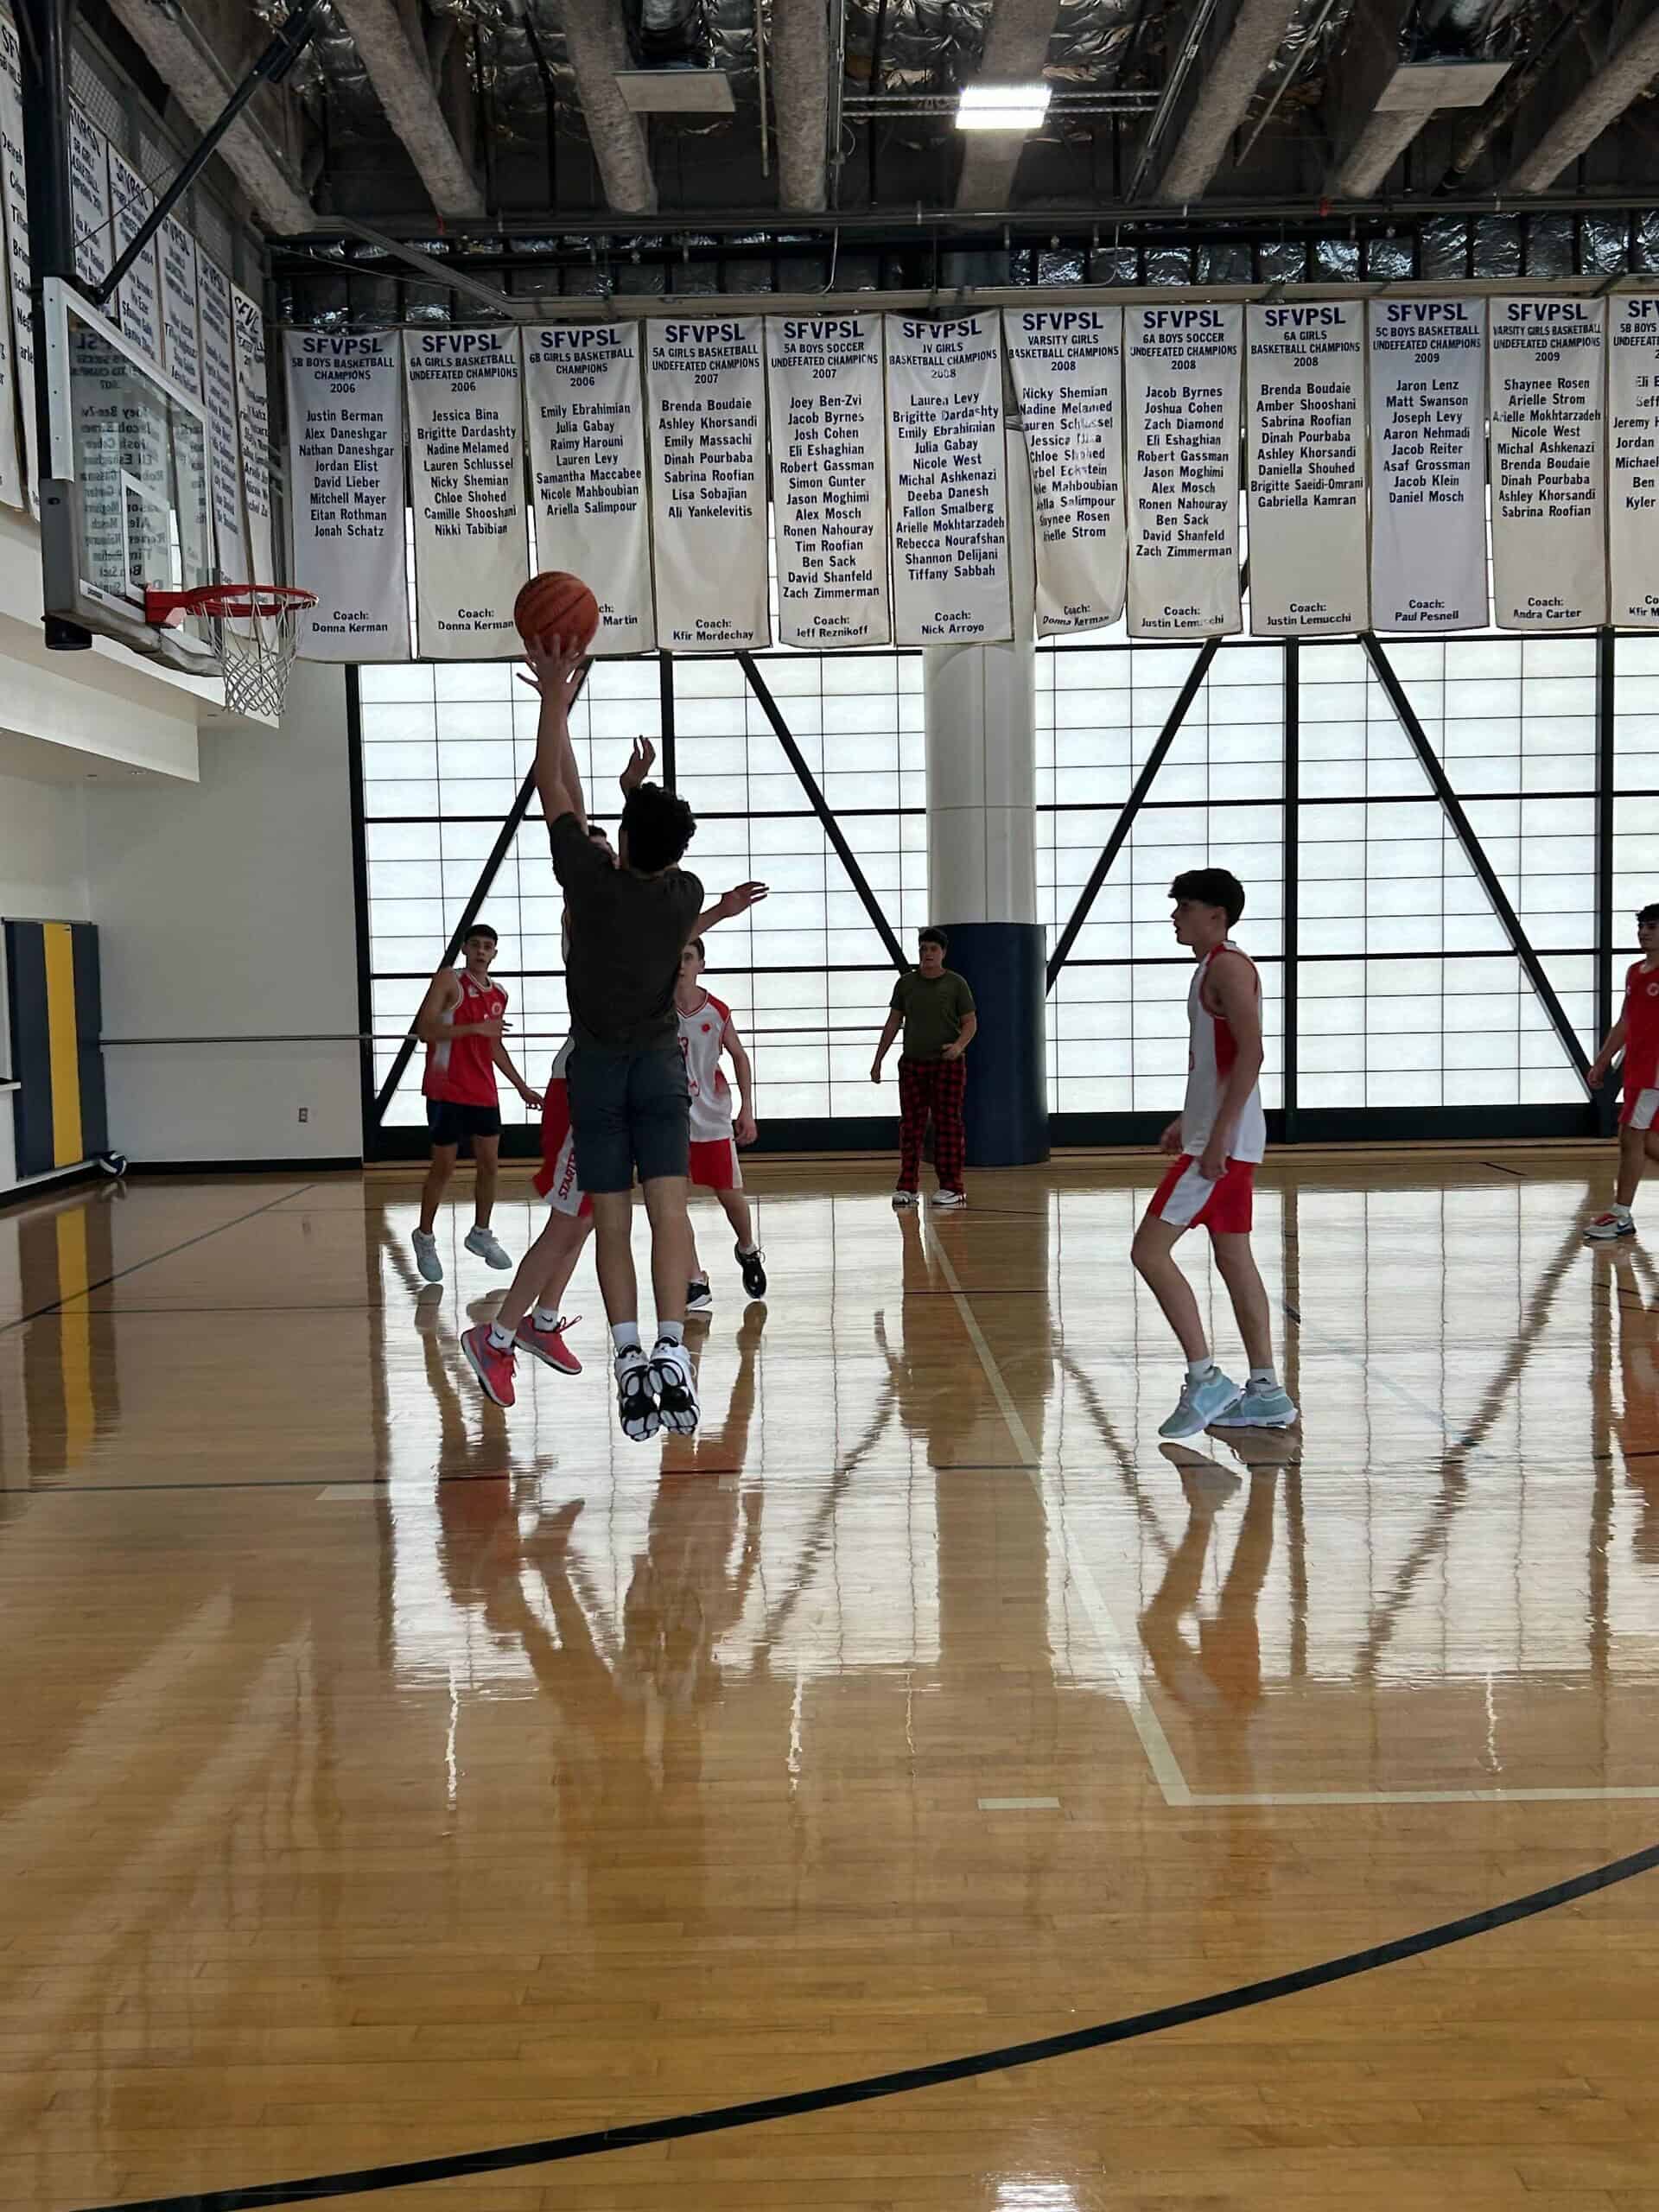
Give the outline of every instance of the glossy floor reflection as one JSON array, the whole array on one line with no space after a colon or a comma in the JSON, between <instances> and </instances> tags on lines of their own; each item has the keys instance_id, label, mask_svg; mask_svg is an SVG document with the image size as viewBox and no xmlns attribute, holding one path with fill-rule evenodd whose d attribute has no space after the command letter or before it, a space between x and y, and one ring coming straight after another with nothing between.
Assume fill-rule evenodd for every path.
<instances>
[{"instance_id":1,"label":"glossy floor reflection","mask_svg":"<svg viewBox=\"0 0 1659 2212\"><path fill-rule=\"evenodd\" d=\"M1574 1874L1659 1839L1659 1268L1643 1247L1587 1250L1577 1230L1606 1177L1599 1154L1504 1151L1492 1156L1270 1162L1256 1236L1305 1426L1286 1436L1160 1448L1180 1368L1126 1255L1158 1165L1081 1160L977 1179L962 1217L894 1216L874 1163L756 1169L772 1296L750 1307L728 1262L701 1342L703 1433L639 1448L614 1431L590 1260L573 1287L582 1376L524 1373L511 1414L481 1399L457 1343L503 1282L447 1237L448 1284L425 1291L408 1260L413 1181L137 1181L0 1217L0 2212L56 2212L450 2154L641 2120L950 2058L1201 1995L1401 1936ZM1301 2203L1659 2212L1659 1872L1447 1951L1150 2039L741 2131L374 2195L377 2207L655 2209L944 2206L981 2212ZM521 1185L498 1224L519 1250L533 1219Z\"/></svg>"}]
</instances>

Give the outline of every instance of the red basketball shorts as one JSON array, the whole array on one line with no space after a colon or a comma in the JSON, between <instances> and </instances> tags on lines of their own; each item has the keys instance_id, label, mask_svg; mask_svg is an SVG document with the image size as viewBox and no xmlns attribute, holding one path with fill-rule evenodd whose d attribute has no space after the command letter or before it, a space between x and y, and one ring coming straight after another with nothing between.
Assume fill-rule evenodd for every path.
<instances>
[{"instance_id":1,"label":"red basketball shorts","mask_svg":"<svg viewBox=\"0 0 1659 2212\"><path fill-rule=\"evenodd\" d=\"M545 1088L542 1126L542 1165L533 1179L535 1189L548 1200L551 1210L571 1217L591 1216L591 1201L578 1182L567 1083L562 1076L550 1078Z\"/></svg>"},{"instance_id":2,"label":"red basketball shorts","mask_svg":"<svg viewBox=\"0 0 1659 2212\"><path fill-rule=\"evenodd\" d=\"M1627 1085L1624 1091L1620 1123L1643 1132L1652 1130L1656 1125L1656 1114L1659 1112L1659 1088L1631 1088Z\"/></svg>"},{"instance_id":3,"label":"red basketball shorts","mask_svg":"<svg viewBox=\"0 0 1659 2212\"><path fill-rule=\"evenodd\" d=\"M1230 1160L1222 1178L1213 1183L1203 1177L1194 1157L1183 1154L1170 1166L1148 1206L1148 1214L1179 1229L1202 1226L1214 1234L1249 1233L1253 1223L1254 1162Z\"/></svg>"},{"instance_id":4,"label":"red basketball shorts","mask_svg":"<svg viewBox=\"0 0 1659 2212\"><path fill-rule=\"evenodd\" d=\"M718 1192L741 1188L742 1179L734 1141L729 1138L713 1141L691 1141L690 1147L690 1179L692 1185Z\"/></svg>"}]
</instances>

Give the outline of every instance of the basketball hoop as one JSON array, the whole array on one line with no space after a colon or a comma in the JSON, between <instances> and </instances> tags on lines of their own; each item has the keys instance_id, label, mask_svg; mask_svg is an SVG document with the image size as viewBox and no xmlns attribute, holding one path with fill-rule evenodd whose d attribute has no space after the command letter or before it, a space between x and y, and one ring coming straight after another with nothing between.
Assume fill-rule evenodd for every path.
<instances>
[{"instance_id":1,"label":"basketball hoop","mask_svg":"<svg viewBox=\"0 0 1659 2212\"><path fill-rule=\"evenodd\" d=\"M246 715L281 716L296 646L296 626L299 612L315 604L315 594L293 587L224 583L180 591L149 589L145 593L145 620L156 627L175 628L188 616L200 617L213 625L213 647L221 667L226 705L232 711Z\"/></svg>"}]
</instances>

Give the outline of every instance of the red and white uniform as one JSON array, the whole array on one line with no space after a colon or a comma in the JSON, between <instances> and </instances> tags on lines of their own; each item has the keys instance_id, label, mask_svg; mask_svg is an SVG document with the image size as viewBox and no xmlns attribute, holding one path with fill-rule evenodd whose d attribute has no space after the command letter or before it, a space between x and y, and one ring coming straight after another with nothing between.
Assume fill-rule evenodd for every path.
<instances>
[{"instance_id":1,"label":"red and white uniform","mask_svg":"<svg viewBox=\"0 0 1659 2212\"><path fill-rule=\"evenodd\" d=\"M679 1030L690 1091L690 1180L694 1185L716 1191L741 1188L741 1178L733 1133L733 1100L720 1060L731 1023L730 1008L705 991L693 1012L679 1014Z\"/></svg>"},{"instance_id":2,"label":"red and white uniform","mask_svg":"<svg viewBox=\"0 0 1659 2212\"><path fill-rule=\"evenodd\" d=\"M1623 1015L1625 1031L1622 1071L1623 1095L1622 1123L1645 1131L1655 1128L1659 1108L1659 968L1649 969L1639 960L1627 972Z\"/></svg>"},{"instance_id":3,"label":"red and white uniform","mask_svg":"<svg viewBox=\"0 0 1659 2212\"><path fill-rule=\"evenodd\" d=\"M423 1084L423 1095L429 1099L486 1108L497 1106L499 1097L493 1058L494 1039L473 1036L429 1044ZM508 1003L508 994L491 978L479 985L465 969L456 971L461 988L459 999L439 1017L445 1027L465 1027L504 1018Z\"/></svg>"},{"instance_id":4,"label":"red and white uniform","mask_svg":"<svg viewBox=\"0 0 1659 2212\"><path fill-rule=\"evenodd\" d=\"M1254 1168L1265 1154L1266 1128L1258 1083L1238 1111L1226 1166L1220 1180L1210 1181L1199 1173L1198 1165L1214 1128L1226 1083L1236 1057L1237 1041L1227 1020L1205 1005L1204 991L1212 963L1224 953L1246 962L1260 1007L1260 981L1254 966L1230 940L1198 963L1189 989L1188 1007L1191 1038L1188 1080L1181 1118L1182 1152L1163 1179L1149 1208L1153 1215L1179 1227L1202 1226L1223 1234L1248 1232L1252 1224Z\"/></svg>"},{"instance_id":5,"label":"red and white uniform","mask_svg":"<svg viewBox=\"0 0 1659 2212\"><path fill-rule=\"evenodd\" d=\"M554 1211L572 1217L592 1215L591 1200L582 1189L577 1178L566 1071L575 1040L568 1036L557 1054L544 1090L542 1126L542 1165L533 1179L533 1186Z\"/></svg>"}]
</instances>

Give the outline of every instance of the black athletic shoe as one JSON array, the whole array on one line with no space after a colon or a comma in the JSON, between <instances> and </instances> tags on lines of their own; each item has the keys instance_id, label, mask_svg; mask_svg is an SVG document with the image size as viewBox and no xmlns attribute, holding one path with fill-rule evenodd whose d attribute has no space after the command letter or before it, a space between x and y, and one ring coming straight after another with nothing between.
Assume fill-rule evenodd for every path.
<instances>
[{"instance_id":1,"label":"black athletic shoe","mask_svg":"<svg viewBox=\"0 0 1659 2212\"><path fill-rule=\"evenodd\" d=\"M734 1254L741 1269L746 1293L752 1300L766 1298L767 1288L767 1278L763 1262L764 1255L758 1247L747 1255L740 1246L734 1245Z\"/></svg>"},{"instance_id":2,"label":"black athletic shoe","mask_svg":"<svg viewBox=\"0 0 1659 2212\"><path fill-rule=\"evenodd\" d=\"M712 1311L714 1302L711 1287L707 1279L693 1279L688 1285L686 1299L686 1313L688 1317Z\"/></svg>"}]
</instances>

